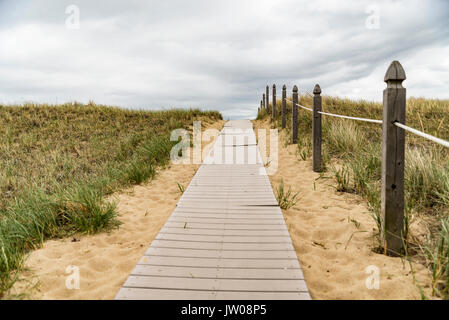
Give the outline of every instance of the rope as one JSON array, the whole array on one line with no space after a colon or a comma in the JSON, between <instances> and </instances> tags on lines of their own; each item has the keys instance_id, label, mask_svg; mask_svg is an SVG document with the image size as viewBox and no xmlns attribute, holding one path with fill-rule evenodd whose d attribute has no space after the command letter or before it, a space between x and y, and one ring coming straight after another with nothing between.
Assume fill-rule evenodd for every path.
<instances>
[{"instance_id":1,"label":"rope","mask_svg":"<svg viewBox=\"0 0 449 320\"><path fill-rule=\"evenodd\" d=\"M412 128L398 122L393 123L399 127L405 130L427 139L444 146L449 148L449 142L447 141L433 136ZM382 120L364 118L347 116L330 113L319 111L317 112L324 115L348 119L368 122L382 124ZM298 106L306 110L313 112L313 110L309 108L303 106L299 104L295 103ZM290 100L286 99L286 101L288 101L293 104L294 103Z\"/></svg>"},{"instance_id":2,"label":"rope","mask_svg":"<svg viewBox=\"0 0 449 320\"><path fill-rule=\"evenodd\" d=\"M306 110L313 112L313 110L311 109L296 103L295 103L296 105ZM293 101L286 99L286 101L288 101L293 104Z\"/></svg>"},{"instance_id":3,"label":"rope","mask_svg":"<svg viewBox=\"0 0 449 320\"><path fill-rule=\"evenodd\" d=\"M382 120L370 119L366 118L352 117L348 116L340 115L329 113L318 111L320 113L324 115L332 116L337 117L348 119L363 121L368 122L377 123L382 124Z\"/></svg>"},{"instance_id":4,"label":"rope","mask_svg":"<svg viewBox=\"0 0 449 320\"><path fill-rule=\"evenodd\" d=\"M318 113L325 115L343 118L348 119L363 121L368 122L377 123L382 124L382 120L370 119L365 118L353 117L335 114L318 111ZM309 111L313 112L313 110L311 109L295 103L298 106ZM291 100L286 99L286 101L293 103Z\"/></svg>"},{"instance_id":5,"label":"rope","mask_svg":"<svg viewBox=\"0 0 449 320\"><path fill-rule=\"evenodd\" d=\"M313 112L313 109L308 108L303 106L299 104L295 104L298 106L306 110Z\"/></svg>"},{"instance_id":6,"label":"rope","mask_svg":"<svg viewBox=\"0 0 449 320\"><path fill-rule=\"evenodd\" d=\"M444 146L447 147L449 147L449 142L444 140L425 133L407 126L398 122L395 122L394 124L399 127L405 130L413 133L417 135L427 139Z\"/></svg>"}]
</instances>

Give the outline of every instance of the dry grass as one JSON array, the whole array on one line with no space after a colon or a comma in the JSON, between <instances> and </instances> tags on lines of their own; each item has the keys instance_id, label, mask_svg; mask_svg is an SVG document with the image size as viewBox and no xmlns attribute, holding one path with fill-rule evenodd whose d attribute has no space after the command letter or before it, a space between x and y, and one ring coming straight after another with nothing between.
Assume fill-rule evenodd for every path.
<instances>
[{"instance_id":1,"label":"dry grass","mask_svg":"<svg viewBox=\"0 0 449 320\"><path fill-rule=\"evenodd\" d=\"M406 221L404 233L412 251L417 252L414 258L423 257L434 275L434 293L445 298L449 298L449 252L448 248L449 198L449 149L443 147L410 133L406 133L405 186ZM380 210L381 126L376 124L323 116L323 165L334 175L338 185L337 189L346 192L356 192L366 199L376 223L380 226ZM441 100L417 98L410 98L407 102L407 125L449 141L449 100ZM375 119L382 119L382 104L361 100L357 101L335 97L323 96L323 111L345 115ZM299 130L298 157L304 160L311 156L311 112L299 108ZM413 219L419 216L431 217L428 229L432 231L416 242L417 237L410 233L410 226ZM312 94L300 95L300 104L308 107L312 107ZM288 116L286 131L291 131L291 104L287 103ZM280 128L280 122L278 118L271 123ZM265 112L258 115L258 118L266 117ZM279 100L278 109L282 106Z\"/></svg>"},{"instance_id":2,"label":"dry grass","mask_svg":"<svg viewBox=\"0 0 449 320\"><path fill-rule=\"evenodd\" d=\"M133 184L139 184L154 177L156 167L168 163L171 148L176 142L170 141L170 131L179 128L189 128L194 120L219 120L222 116L217 112L205 112L198 110L134 111L92 104L84 105L75 103L62 105L48 105L0 106L0 213L0 297L5 296L13 284L23 263L23 255L29 250L40 246L45 239L64 236L76 232L93 233L117 226L115 204L104 201L104 196Z\"/></svg>"}]
</instances>

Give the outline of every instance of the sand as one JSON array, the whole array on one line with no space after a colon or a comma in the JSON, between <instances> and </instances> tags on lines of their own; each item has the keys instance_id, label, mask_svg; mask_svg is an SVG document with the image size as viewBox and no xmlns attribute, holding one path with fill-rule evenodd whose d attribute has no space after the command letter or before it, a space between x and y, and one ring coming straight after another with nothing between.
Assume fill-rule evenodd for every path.
<instances>
[{"instance_id":1,"label":"sand","mask_svg":"<svg viewBox=\"0 0 449 320\"><path fill-rule=\"evenodd\" d=\"M281 139L279 145L279 169L270 179L275 191L282 178L286 187L291 187L294 192L299 192L300 200L295 206L283 212L297 255L302 266L306 281L313 299L421 299L420 291L414 280L407 261L375 253L371 250L376 244L373 238L375 224L363 199L356 195L335 192L335 183L333 179L319 179L319 174L312 172L310 159L302 162L295 154L296 146L290 145L285 147ZM160 170L154 180L147 184L133 187L112 197L118 202L119 220L123 223L119 229L90 236L77 236L74 243L72 238L46 241L43 247L30 253L26 261L27 271L21 275L27 281L16 284L15 291L20 292L26 284L37 284L34 290L27 288L27 299L112 299L172 212L181 194L178 189L177 182L187 187L199 165L172 165L164 170ZM416 279L428 297L430 296L430 276L428 270L420 264L413 264ZM72 265L78 266L80 271L80 289L70 290L66 289L66 268ZM368 266L376 266L380 273L379 289L368 289L365 284L368 277L366 270ZM268 122L255 121L256 127L270 128ZM222 121L212 125L219 129L223 125Z\"/></svg>"},{"instance_id":2,"label":"sand","mask_svg":"<svg viewBox=\"0 0 449 320\"><path fill-rule=\"evenodd\" d=\"M110 200L117 201L119 216L118 220L122 223L118 229L89 236L79 235L71 238L45 241L43 247L30 253L26 260L25 266L28 270L21 274L22 280L16 284L13 293L24 293L26 299L113 299L128 276L173 211L181 195L177 183L187 187L198 168L198 163L188 165L171 165L164 169L158 170L155 179L144 185L138 185L112 196ZM67 277L73 274L73 270L65 270L71 266L78 266L80 276L79 289L67 289L66 284ZM203 121L203 129L214 128L220 130L226 121L219 121L209 125Z\"/></svg>"},{"instance_id":3,"label":"sand","mask_svg":"<svg viewBox=\"0 0 449 320\"><path fill-rule=\"evenodd\" d=\"M414 281L408 262L400 258L395 258L372 252L377 243L373 237L376 229L376 224L371 216L365 201L358 195L336 192L334 178L320 178L319 174L312 171L311 159L304 161L295 155L296 145L285 146L282 137L279 141L279 166L277 172L269 178L275 191L283 178L285 188L291 187L294 193L299 192L300 199L294 207L282 211L308 286L313 299L421 299L420 291ZM428 270L422 264L412 263L416 280L422 286L426 296L430 297L430 288L431 278ZM365 282L369 276L365 270L370 266L376 266L379 271L379 289L368 289ZM270 128L267 120L263 121L254 121L255 128ZM329 172L326 177L332 177Z\"/></svg>"}]
</instances>

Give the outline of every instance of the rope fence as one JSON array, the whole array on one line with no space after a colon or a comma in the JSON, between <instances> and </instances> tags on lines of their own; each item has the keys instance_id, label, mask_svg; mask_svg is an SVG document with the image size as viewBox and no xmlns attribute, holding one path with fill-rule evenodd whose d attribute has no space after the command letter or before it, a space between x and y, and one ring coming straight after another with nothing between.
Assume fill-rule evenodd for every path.
<instances>
[{"instance_id":1,"label":"rope fence","mask_svg":"<svg viewBox=\"0 0 449 320\"><path fill-rule=\"evenodd\" d=\"M449 142L431 135L420 131L416 129L409 127L401 123L397 122L395 122L394 125L403 129L410 132L439 144L449 148Z\"/></svg>"},{"instance_id":2,"label":"rope fence","mask_svg":"<svg viewBox=\"0 0 449 320\"><path fill-rule=\"evenodd\" d=\"M394 122L395 125L405 130L415 134L429 140L441 145L449 148L449 141L444 140L423 132L405 125L398 122ZM375 123L381 124L384 122L381 120L373 119L357 117L342 115L337 114L318 111L318 113L329 116L360 121ZM313 109L304 106L296 103L294 104L299 107L309 111L313 113ZM293 104L292 100L286 99L285 100Z\"/></svg>"},{"instance_id":3,"label":"rope fence","mask_svg":"<svg viewBox=\"0 0 449 320\"><path fill-rule=\"evenodd\" d=\"M383 241L387 254L396 256L403 251L403 242L402 233L404 222L404 168L405 146L405 131L409 132L436 143L449 148L449 141L444 140L405 125L406 95L406 90L401 84L406 78L405 72L399 61L393 61L386 72L384 80L388 87L384 90L383 115L383 120L356 117L331 113L322 111L322 104L321 89L319 85L315 85L313 92L313 108L308 108L298 103L298 89L296 85L293 87L292 100L286 99L286 86L284 85L282 90L282 128L286 128L286 101L290 102L294 106L304 109L313 113L312 128L312 164L314 172L322 172L321 152L322 144L322 132L321 115L360 121L382 124L382 167L381 178L382 184L381 195L381 215ZM292 130L291 143L297 143L298 135L298 108L292 106ZM260 108L265 108L269 114L269 91L267 86ZM276 86L273 85L273 107L272 117L276 120Z\"/></svg>"},{"instance_id":4,"label":"rope fence","mask_svg":"<svg viewBox=\"0 0 449 320\"><path fill-rule=\"evenodd\" d=\"M444 140L423 132L413 128L407 126L398 122L393 123L399 127L405 130L427 139L441 145L449 148L449 141ZM384 122L381 120L349 116L330 113L319 111L318 113L325 115L341 118L368 122L381 124ZM313 109L305 107L305 106L295 103L295 105L311 112L313 112ZM292 100L286 99L285 100L293 104Z\"/></svg>"},{"instance_id":5,"label":"rope fence","mask_svg":"<svg viewBox=\"0 0 449 320\"><path fill-rule=\"evenodd\" d=\"M356 117L341 115L329 113L323 112L318 112L321 114L336 117L342 118L355 120L367 122L382 124L384 122L381 120L372 119Z\"/></svg>"},{"instance_id":6,"label":"rope fence","mask_svg":"<svg viewBox=\"0 0 449 320\"><path fill-rule=\"evenodd\" d=\"M308 108L299 104L295 103L296 106L297 104L297 106L309 111L313 112L314 111L310 108ZM290 100L286 99L288 101L293 104L294 103Z\"/></svg>"}]
</instances>

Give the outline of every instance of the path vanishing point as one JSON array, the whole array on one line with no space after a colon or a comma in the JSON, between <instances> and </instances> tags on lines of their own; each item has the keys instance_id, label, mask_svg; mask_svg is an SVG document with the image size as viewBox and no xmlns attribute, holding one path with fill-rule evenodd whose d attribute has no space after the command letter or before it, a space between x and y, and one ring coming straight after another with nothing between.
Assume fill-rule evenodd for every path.
<instances>
[{"instance_id":1,"label":"path vanishing point","mask_svg":"<svg viewBox=\"0 0 449 320\"><path fill-rule=\"evenodd\" d=\"M209 155L200 167L180 199L175 209L117 294L116 299L201 300L238 300L311 299L280 208L274 194L259 153L253 128L249 120L227 121L220 134L220 138L243 135L242 130L247 130L246 139L236 139L230 144L216 142ZM235 158L242 150L247 154L256 154L256 161L242 164L221 164L216 158L230 155Z\"/></svg>"}]
</instances>

